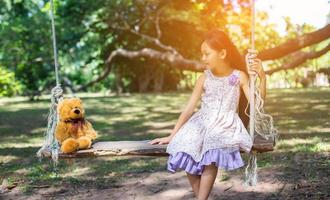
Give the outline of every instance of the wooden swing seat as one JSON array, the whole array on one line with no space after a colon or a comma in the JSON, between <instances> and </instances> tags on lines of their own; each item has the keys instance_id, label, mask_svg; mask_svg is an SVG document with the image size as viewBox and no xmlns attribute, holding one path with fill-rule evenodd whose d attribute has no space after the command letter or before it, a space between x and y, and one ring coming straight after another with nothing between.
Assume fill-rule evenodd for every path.
<instances>
[{"instance_id":1,"label":"wooden swing seat","mask_svg":"<svg viewBox=\"0 0 330 200\"><path fill-rule=\"evenodd\" d=\"M166 149L167 145L152 145L148 143L151 140L145 140L141 141L102 141L94 143L90 149L84 150L80 150L74 153L64 154L66 153L60 153L58 158L80 158L86 157L109 156L135 155L160 156L168 156L168 153L166 153ZM274 149L275 144L274 140L266 140L260 137L255 137L254 144L251 150L261 153L275 150ZM43 154L46 158L51 156L50 152L44 151Z\"/></svg>"}]
</instances>

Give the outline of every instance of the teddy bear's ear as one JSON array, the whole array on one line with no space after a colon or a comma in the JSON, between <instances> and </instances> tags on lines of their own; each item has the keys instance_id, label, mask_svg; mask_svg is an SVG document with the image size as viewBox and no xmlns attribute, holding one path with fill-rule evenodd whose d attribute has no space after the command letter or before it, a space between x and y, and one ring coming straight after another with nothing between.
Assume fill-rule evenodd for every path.
<instances>
[{"instance_id":1,"label":"teddy bear's ear","mask_svg":"<svg viewBox=\"0 0 330 200\"><path fill-rule=\"evenodd\" d=\"M74 107L77 106L81 106L82 104L82 100L80 98L74 97L75 98L71 98L70 101L70 105L74 105Z\"/></svg>"},{"instance_id":2,"label":"teddy bear's ear","mask_svg":"<svg viewBox=\"0 0 330 200\"><path fill-rule=\"evenodd\" d=\"M76 98L76 99L79 104L82 104L82 100L80 98Z\"/></svg>"}]
</instances>

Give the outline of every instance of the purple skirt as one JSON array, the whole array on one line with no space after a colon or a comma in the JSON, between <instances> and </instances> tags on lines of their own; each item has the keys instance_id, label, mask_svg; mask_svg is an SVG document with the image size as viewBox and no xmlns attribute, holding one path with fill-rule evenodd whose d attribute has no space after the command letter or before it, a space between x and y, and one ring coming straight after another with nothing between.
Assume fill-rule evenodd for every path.
<instances>
[{"instance_id":1,"label":"purple skirt","mask_svg":"<svg viewBox=\"0 0 330 200\"><path fill-rule=\"evenodd\" d=\"M214 163L219 168L227 170L233 170L244 166L244 163L241 157L239 150L231 151L227 151L224 149L219 148L217 149L211 149L206 152L202 157L201 161L197 162L188 154L184 152L179 152L174 155L170 155L168 159L167 165L167 169L171 172L176 172L178 168L183 170L190 174L201 175L205 166Z\"/></svg>"}]
</instances>

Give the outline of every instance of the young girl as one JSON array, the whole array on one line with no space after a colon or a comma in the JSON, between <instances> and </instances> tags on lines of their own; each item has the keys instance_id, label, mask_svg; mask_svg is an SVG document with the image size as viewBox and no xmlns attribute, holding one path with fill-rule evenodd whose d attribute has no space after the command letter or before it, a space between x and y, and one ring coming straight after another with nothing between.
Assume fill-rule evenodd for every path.
<instances>
[{"instance_id":1,"label":"young girl","mask_svg":"<svg viewBox=\"0 0 330 200\"><path fill-rule=\"evenodd\" d=\"M166 151L170 155L168 161L168 170L174 172L178 169L183 169L186 173L192 188L198 200L207 199L212 189L219 167L228 170L232 170L242 167L244 164L240 154L240 149L250 153L253 142L242 121L247 125L248 119L244 116L244 112L249 96L249 92L248 77L245 63L235 46L224 32L219 30L214 30L207 33L204 41L201 46L202 58L203 63L207 66L203 74L199 76L188 103L184 110L181 114L170 136L155 139L149 142L151 144L168 144ZM255 58L256 54L247 54L249 74L257 74L260 79L260 85L261 97L265 100L266 90L266 77L260 60ZM201 97L201 108L195 113L193 113L196 106ZM243 90L245 97L240 95Z\"/></svg>"}]
</instances>

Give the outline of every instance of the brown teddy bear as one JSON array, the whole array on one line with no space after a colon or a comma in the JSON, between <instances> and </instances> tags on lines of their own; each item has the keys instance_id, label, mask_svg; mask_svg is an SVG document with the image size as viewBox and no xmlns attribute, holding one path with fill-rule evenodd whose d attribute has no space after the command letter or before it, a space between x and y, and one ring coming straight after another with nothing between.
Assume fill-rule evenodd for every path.
<instances>
[{"instance_id":1,"label":"brown teddy bear","mask_svg":"<svg viewBox=\"0 0 330 200\"><path fill-rule=\"evenodd\" d=\"M61 151L64 153L68 153L76 151L80 149L87 149L91 147L92 142L97 136L97 132L93 128L90 122L84 119L85 112L80 99L78 98L71 98L69 99L65 99L59 103L58 108L59 117L59 121L56 127L55 136L61 146Z\"/></svg>"}]
</instances>

